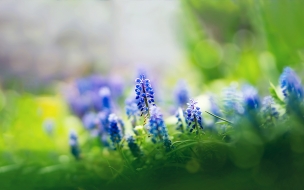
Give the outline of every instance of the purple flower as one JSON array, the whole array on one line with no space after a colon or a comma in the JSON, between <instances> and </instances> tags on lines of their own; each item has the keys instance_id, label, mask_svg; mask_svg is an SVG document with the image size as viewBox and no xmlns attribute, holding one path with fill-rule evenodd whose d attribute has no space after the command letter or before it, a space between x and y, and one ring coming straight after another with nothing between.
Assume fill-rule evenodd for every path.
<instances>
[{"instance_id":1,"label":"purple flower","mask_svg":"<svg viewBox=\"0 0 304 190\"><path fill-rule=\"evenodd\" d=\"M177 85L176 89L175 90L175 99L177 103L177 104L179 107L183 107L186 106L189 99L189 95L186 83L185 81L180 80Z\"/></svg>"},{"instance_id":2,"label":"purple flower","mask_svg":"<svg viewBox=\"0 0 304 190\"><path fill-rule=\"evenodd\" d=\"M247 85L242 88L243 93L243 98L245 107L247 111L249 111L256 110L260 108L260 99L257 90L253 87L249 85Z\"/></svg>"},{"instance_id":3,"label":"purple flower","mask_svg":"<svg viewBox=\"0 0 304 190\"><path fill-rule=\"evenodd\" d=\"M118 117L114 114L110 114L109 117L109 127L108 132L110 136L110 138L113 143L114 147L118 146L118 145L120 142L122 138L122 133L120 124L118 120Z\"/></svg>"},{"instance_id":4,"label":"purple flower","mask_svg":"<svg viewBox=\"0 0 304 190\"><path fill-rule=\"evenodd\" d=\"M188 126L189 129L190 127L190 132L192 132L195 128L198 135L199 129L203 129L203 127L202 112L201 112L199 107L195 104L197 104L197 102L191 99L189 103L187 103L188 107L186 110L186 118Z\"/></svg>"},{"instance_id":5,"label":"purple flower","mask_svg":"<svg viewBox=\"0 0 304 190\"><path fill-rule=\"evenodd\" d=\"M140 75L140 77L136 79L136 86L135 88L136 96L138 110L141 112L141 115L145 115L145 116L149 115L149 110L150 106L155 106L154 96L154 92L149 79L146 79L145 75Z\"/></svg>"},{"instance_id":6,"label":"purple flower","mask_svg":"<svg viewBox=\"0 0 304 190\"><path fill-rule=\"evenodd\" d=\"M296 74L290 67L286 67L280 77L280 82L282 90L282 91L286 99L290 98L298 100L302 100L303 98L303 88L300 80Z\"/></svg>"},{"instance_id":7,"label":"purple flower","mask_svg":"<svg viewBox=\"0 0 304 190\"><path fill-rule=\"evenodd\" d=\"M148 130L152 137L152 142L155 143L159 142L163 142L165 147L167 151L171 150L171 142L169 139L168 132L162 115L160 112L159 108L155 106L154 105L151 109L151 114L149 120L149 125Z\"/></svg>"}]
</instances>

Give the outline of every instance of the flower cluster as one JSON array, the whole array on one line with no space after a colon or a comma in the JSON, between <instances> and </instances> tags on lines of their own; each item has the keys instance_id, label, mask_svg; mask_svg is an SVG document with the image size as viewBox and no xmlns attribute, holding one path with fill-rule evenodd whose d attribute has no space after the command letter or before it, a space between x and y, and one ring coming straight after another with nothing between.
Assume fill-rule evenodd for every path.
<instances>
[{"instance_id":1,"label":"flower cluster","mask_svg":"<svg viewBox=\"0 0 304 190\"><path fill-rule=\"evenodd\" d=\"M280 83L282 90L283 93L286 99L291 98L299 100L302 100L303 98L303 88L301 84L300 80L296 74L291 68L287 67L286 67L280 77Z\"/></svg>"},{"instance_id":2,"label":"flower cluster","mask_svg":"<svg viewBox=\"0 0 304 190\"><path fill-rule=\"evenodd\" d=\"M203 127L202 112L201 112L199 107L195 104L197 104L197 102L191 99L189 103L187 103L188 107L186 110L186 118L188 126L188 127L190 130L191 133L195 128L197 133L198 135L199 130L200 129L198 128L203 129Z\"/></svg>"},{"instance_id":3,"label":"flower cluster","mask_svg":"<svg viewBox=\"0 0 304 190\"><path fill-rule=\"evenodd\" d=\"M111 114L110 116L109 114L109 127L108 132L110 136L110 138L113 143L114 147L115 147L119 144L121 140L123 135L122 132L122 128L121 123L120 123L118 118L115 114Z\"/></svg>"},{"instance_id":4,"label":"flower cluster","mask_svg":"<svg viewBox=\"0 0 304 190\"><path fill-rule=\"evenodd\" d=\"M135 128L137 124L137 117L139 114L137 113L139 113L135 99L131 98L128 98L125 102L125 104L126 108L125 106L126 113L128 117L131 121L132 127Z\"/></svg>"},{"instance_id":5,"label":"flower cluster","mask_svg":"<svg viewBox=\"0 0 304 190\"><path fill-rule=\"evenodd\" d=\"M175 90L175 99L177 103L178 107L182 107L186 106L189 99L189 95L187 87L186 82L181 80L182 81L179 81Z\"/></svg>"},{"instance_id":6,"label":"flower cluster","mask_svg":"<svg viewBox=\"0 0 304 190\"><path fill-rule=\"evenodd\" d=\"M264 98L262 104L257 90L253 87L248 85L244 86L240 92L233 85L224 90L224 99L219 99L210 98L210 114L214 116L213 123L209 120L203 121L202 112L197 102L192 99L187 104L187 108L184 106L188 97L188 92L184 83L181 83L175 92L178 109L177 110L175 116L177 120L176 126L176 130L182 132L186 131L199 133L203 128L210 128L212 133L224 134L227 135L225 130L231 127L235 130L239 128L244 120L249 123L248 127L256 127L258 133L263 132L264 128L275 124L280 115L286 115L296 113L299 118L303 119L303 106L302 102L303 96L303 89L299 79L293 70L286 68L280 78L281 87L286 101L280 101L278 96L273 95L273 97L268 96ZM141 157L143 153L136 141L141 142L145 142L146 135L151 136L151 141L155 144L162 145L164 151L168 152L173 148L165 122L159 108L155 105L153 88L151 87L150 80L142 74L136 80L136 84L135 89L136 97L125 101L126 107L126 114L131 122L133 130L136 135L136 140L132 135L125 139L133 156L137 158ZM112 94L108 86L101 86L100 88L101 83L97 83L99 87L96 100L94 98L94 105L91 105L93 99L87 99L88 95L92 94L89 89L94 89L84 81L78 81L78 89L80 96L79 103L73 102L74 108L77 108L75 114L81 117L84 126L88 131L98 130L98 136L105 147L116 148L122 146L125 132L125 126L122 120L114 114L115 108ZM76 132L70 132L70 143L71 151L75 158L80 158L80 150L78 144ZM144 116L146 122L141 126L137 126L138 115ZM279 113L278 108L284 108L284 102L286 106L286 113ZM174 138L183 138L188 136L188 134L174 136ZM143 133L136 133L135 126L139 130L143 129ZM215 102L220 102L223 100L221 108ZM282 106L275 105L279 102ZM224 122L216 122L221 119ZM219 124L221 127L214 127ZM112 144L109 143L111 139Z\"/></svg>"},{"instance_id":7,"label":"flower cluster","mask_svg":"<svg viewBox=\"0 0 304 190\"><path fill-rule=\"evenodd\" d=\"M183 110L179 109L178 109L175 114L175 116L177 119L176 127L177 125L176 130L177 130L183 133L184 131L184 125L182 120L181 113L179 113Z\"/></svg>"},{"instance_id":8,"label":"flower cluster","mask_svg":"<svg viewBox=\"0 0 304 190\"><path fill-rule=\"evenodd\" d=\"M151 106L155 106L154 96L154 92L149 79L146 79L145 75L140 75L140 77L136 79L136 88L135 86L136 97L138 109L141 113L141 115L149 115L149 107Z\"/></svg>"},{"instance_id":9,"label":"flower cluster","mask_svg":"<svg viewBox=\"0 0 304 190\"><path fill-rule=\"evenodd\" d=\"M111 110L112 106L111 105L111 93L109 88L108 87L104 87L100 89L99 94L101 100L102 110L112 111Z\"/></svg>"},{"instance_id":10,"label":"flower cluster","mask_svg":"<svg viewBox=\"0 0 304 190\"><path fill-rule=\"evenodd\" d=\"M250 111L259 109L260 105L260 99L257 91L254 87L247 85L243 87L243 95L244 105L247 111Z\"/></svg>"},{"instance_id":11,"label":"flower cluster","mask_svg":"<svg viewBox=\"0 0 304 190\"><path fill-rule=\"evenodd\" d=\"M274 105L275 103L272 97L270 96L266 96L263 100L262 105L262 109L261 107L262 113L262 115L265 121L264 122L266 125L273 122L274 119L278 119L279 117L279 113L275 107Z\"/></svg>"},{"instance_id":12,"label":"flower cluster","mask_svg":"<svg viewBox=\"0 0 304 190\"><path fill-rule=\"evenodd\" d=\"M162 115L160 112L159 108L155 106L154 105L151 109L151 114L149 120L149 133L151 134L152 138L152 142L155 143L159 142L163 142L166 149L166 151L170 151L172 147L171 146L171 142L169 139L168 132Z\"/></svg>"}]
</instances>

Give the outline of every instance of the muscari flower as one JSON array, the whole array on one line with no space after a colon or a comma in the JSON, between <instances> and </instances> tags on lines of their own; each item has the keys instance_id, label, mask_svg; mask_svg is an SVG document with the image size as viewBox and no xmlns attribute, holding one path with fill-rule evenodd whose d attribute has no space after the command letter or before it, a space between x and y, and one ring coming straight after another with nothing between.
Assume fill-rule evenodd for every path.
<instances>
[{"instance_id":1,"label":"muscari flower","mask_svg":"<svg viewBox=\"0 0 304 190\"><path fill-rule=\"evenodd\" d=\"M199 129L203 129L203 122L200 109L196 104L198 103L190 98L190 102L188 104L187 102L188 108L186 110L186 119L188 126L188 130L189 128L191 133L195 128L198 135Z\"/></svg>"},{"instance_id":2,"label":"muscari flower","mask_svg":"<svg viewBox=\"0 0 304 190\"><path fill-rule=\"evenodd\" d=\"M300 80L296 74L290 67L286 67L280 77L280 82L283 94L287 98L290 96L301 99L303 98L303 88Z\"/></svg>"},{"instance_id":3,"label":"muscari flower","mask_svg":"<svg viewBox=\"0 0 304 190\"><path fill-rule=\"evenodd\" d=\"M186 82L181 80L182 81L179 81L175 90L175 98L176 102L179 107L183 107L186 106L189 99L189 95L187 87Z\"/></svg>"},{"instance_id":4,"label":"muscari flower","mask_svg":"<svg viewBox=\"0 0 304 190\"><path fill-rule=\"evenodd\" d=\"M77 135L75 131L73 130L71 130L69 136L69 143L71 152L76 159L79 159L80 157L80 150L79 148Z\"/></svg>"},{"instance_id":5,"label":"muscari flower","mask_svg":"<svg viewBox=\"0 0 304 190\"><path fill-rule=\"evenodd\" d=\"M146 79L145 75L140 75L140 77L136 79L136 86L135 88L136 96L138 110L141 112L141 115L149 116L149 110L150 106L155 106L154 96L154 92L149 79Z\"/></svg>"},{"instance_id":6,"label":"muscari flower","mask_svg":"<svg viewBox=\"0 0 304 190\"><path fill-rule=\"evenodd\" d=\"M170 151L172 147L171 146L171 142L169 139L168 132L162 115L160 112L159 108L155 106L154 105L151 109L151 114L149 120L149 132L152 136L152 142L155 143L159 142L163 142L166 149L166 151Z\"/></svg>"},{"instance_id":7,"label":"muscari flower","mask_svg":"<svg viewBox=\"0 0 304 190\"><path fill-rule=\"evenodd\" d=\"M177 118L176 129L177 130L183 133L184 131L184 127L181 115L183 115L179 112L182 112L181 109L178 109L176 112L175 117Z\"/></svg>"},{"instance_id":8,"label":"muscari flower","mask_svg":"<svg viewBox=\"0 0 304 190\"><path fill-rule=\"evenodd\" d=\"M135 141L133 137L134 136L129 136L127 139L128 146L133 156L137 158L142 156L143 155L141 151L139 146L138 145Z\"/></svg>"},{"instance_id":9,"label":"muscari flower","mask_svg":"<svg viewBox=\"0 0 304 190\"><path fill-rule=\"evenodd\" d=\"M114 147L115 147L121 142L122 138L122 133L121 128L118 117L114 114L110 114L109 117L109 127L108 132L110 136L110 138L113 143Z\"/></svg>"},{"instance_id":10,"label":"muscari flower","mask_svg":"<svg viewBox=\"0 0 304 190\"><path fill-rule=\"evenodd\" d=\"M126 108L125 106L126 113L128 117L131 121L132 127L134 128L136 127L137 117L139 114L138 115L138 110L137 105L135 99L131 98L128 98L125 102Z\"/></svg>"},{"instance_id":11,"label":"muscari flower","mask_svg":"<svg viewBox=\"0 0 304 190\"><path fill-rule=\"evenodd\" d=\"M257 110L260 108L260 99L257 90L253 87L249 85L245 85L242 90L243 94L244 105L246 109L246 111L250 111Z\"/></svg>"},{"instance_id":12,"label":"muscari flower","mask_svg":"<svg viewBox=\"0 0 304 190\"><path fill-rule=\"evenodd\" d=\"M105 111L102 111L98 113L97 118L97 124L99 132L100 139L102 143L105 147L109 147L110 146L108 140L109 121L109 112Z\"/></svg>"},{"instance_id":13,"label":"muscari flower","mask_svg":"<svg viewBox=\"0 0 304 190\"><path fill-rule=\"evenodd\" d=\"M111 111L112 108L111 103L111 93L109 88L107 87L103 87L99 90L99 94L101 101L102 109L105 110Z\"/></svg>"},{"instance_id":14,"label":"muscari flower","mask_svg":"<svg viewBox=\"0 0 304 190\"><path fill-rule=\"evenodd\" d=\"M278 119L279 117L279 113L275 107L274 105L275 103L274 104L274 100L271 96L267 96L263 99L261 111L262 111L262 116L265 120L265 124L268 124L272 122L274 118L275 119Z\"/></svg>"}]
</instances>

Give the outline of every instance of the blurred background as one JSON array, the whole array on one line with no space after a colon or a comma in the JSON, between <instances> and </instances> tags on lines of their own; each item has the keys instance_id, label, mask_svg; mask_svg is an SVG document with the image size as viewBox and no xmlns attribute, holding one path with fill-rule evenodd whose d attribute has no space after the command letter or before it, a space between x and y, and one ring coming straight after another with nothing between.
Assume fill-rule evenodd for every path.
<instances>
[{"instance_id":1,"label":"blurred background","mask_svg":"<svg viewBox=\"0 0 304 190\"><path fill-rule=\"evenodd\" d=\"M109 169L105 158L109 158L109 151L100 148L100 141L92 145L91 136L83 126L82 113L73 116L67 104L73 104L75 109L85 107L93 102L87 96L95 100L101 87L110 87L115 104L115 113L123 118L129 126L124 105L125 98L130 96L130 92L134 93L134 80L140 71L146 71L155 91L157 105L164 110L166 122L173 125L176 121L172 114L176 109L174 102L174 89L180 79L184 79L189 88L191 97L207 102L211 93L220 94L224 88L236 81L240 84L250 84L258 88L261 97L269 94L269 82L277 86L280 74L285 66L291 66L302 79L304 72L304 27L303 0L137 0L87 0L45 1L37 0L27 1L15 0L7 1L0 1L0 181L11 181L11 184L18 184L14 177L19 176L24 177L24 184L33 179L29 173L39 171L37 175L63 170L70 161L71 172L75 169L68 141L69 129L75 129L79 135L79 143L88 160L101 165L100 170ZM41 175L46 182L37 180L36 184L53 183ZM22 165L31 166L21 171L15 169ZM59 175L53 173L58 182L65 180ZM100 178L111 176L106 173ZM302 157L298 157L302 167ZM74 180L79 179L67 174ZM296 179L303 179L297 175ZM89 172L88 176L95 175ZM94 93L89 92L94 88Z\"/></svg>"},{"instance_id":2,"label":"blurred background","mask_svg":"<svg viewBox=\"0 0 304 190\"><path fill-rule=\"evenodd\" d=\"M221 82L225 83L241 79L246 82L259 86L263 90L263 83L270 81L277 84L278 73L288 64L301 72L304 58L304 39L302 35L304 31L302 8L304 1L257 1L223 0L219 1L199 0L159 0L155 1L143 0L119 0L101 1L0 1L0 84L5 88L36 93L49 91L50 87L56 80L65 80L94 73L105 75L114 75L131 78L135 75L138 68L144 68L152 73L169 78L173 84L179 78L185 78L190 82L195 81L196 85L205 88L218 88Z\"/></svg>"}]
</instances>

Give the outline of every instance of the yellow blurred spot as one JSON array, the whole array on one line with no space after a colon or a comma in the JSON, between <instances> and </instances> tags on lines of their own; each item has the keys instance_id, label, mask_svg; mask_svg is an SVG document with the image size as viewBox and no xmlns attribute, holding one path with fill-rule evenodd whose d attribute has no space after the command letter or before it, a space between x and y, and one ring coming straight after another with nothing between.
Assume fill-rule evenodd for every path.
<instances>
[{"instance_id":1,"label":"yellow blurred spot","mask_svg":"<svg viewBox=\"0 0 304 190\"><path fill-rule=\"evenodd\" d=\"M62 101L57 97L40 97L35 99L38 105L38 113L41 117L45 119L48 118L55 118L59 116L62 112L64 108L64 105Z\"/></svg>"}]
</instances>

